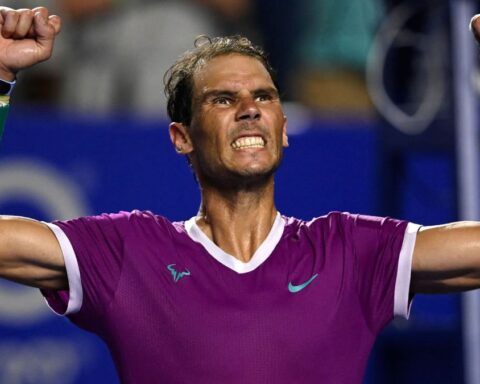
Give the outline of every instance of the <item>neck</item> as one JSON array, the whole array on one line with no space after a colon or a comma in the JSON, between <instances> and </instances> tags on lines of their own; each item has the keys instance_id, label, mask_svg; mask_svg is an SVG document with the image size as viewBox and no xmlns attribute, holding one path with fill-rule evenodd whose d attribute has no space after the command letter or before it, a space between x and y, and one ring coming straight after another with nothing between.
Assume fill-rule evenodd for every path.
<instances>
[{"instance_id":1,"label":"neck","mask_svg":"<svg viewBox=\"0 0 480 384\"><path fill-rule=\"evenodd\" d=\"M246 262L250 260L255 252L270 232L277 213L274 203L274 186L273 177L268 182L254 188L248 188L236 190L228 190L202 185L202 201L198 216L197 223L204 233L216 244L222 249L240 260Z\"/></svg>"}]
</instances>

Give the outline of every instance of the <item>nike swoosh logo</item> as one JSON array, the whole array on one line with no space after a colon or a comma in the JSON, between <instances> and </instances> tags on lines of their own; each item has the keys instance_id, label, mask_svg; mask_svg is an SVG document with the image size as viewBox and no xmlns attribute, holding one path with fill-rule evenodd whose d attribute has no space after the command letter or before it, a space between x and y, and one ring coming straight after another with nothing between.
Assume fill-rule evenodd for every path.
<instances>
[{"instance_id":1,"label":"nike swoosh logo","mask_svg":"<svg viewBox=\"0 0 480 384\"><path fill-rule=\"evenodd\" d=\"M315 274L308 280L302 284L298 285L294 285L290 282L289 281L288 290L292 293L296 293L302 290L308 286L318 275L319 274Z\"/></svg>"}]
</instances>

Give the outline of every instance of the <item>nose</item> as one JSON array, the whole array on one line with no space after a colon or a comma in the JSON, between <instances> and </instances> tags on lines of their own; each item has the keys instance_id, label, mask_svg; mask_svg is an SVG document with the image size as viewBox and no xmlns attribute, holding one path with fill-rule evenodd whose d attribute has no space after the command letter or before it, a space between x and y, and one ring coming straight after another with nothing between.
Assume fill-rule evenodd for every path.
<instances>
[{"instance_id":1,"label":"nose","mask_svg":"<svg viewBox=\"0 0 480 384\"><path fill-rule=\"evenodd\" d=\"M255 101L252 97L247 97L242 99L241 98L236 115L236 120L257 120L261 117L261 113Z\"/></svg>"}]
</instances>

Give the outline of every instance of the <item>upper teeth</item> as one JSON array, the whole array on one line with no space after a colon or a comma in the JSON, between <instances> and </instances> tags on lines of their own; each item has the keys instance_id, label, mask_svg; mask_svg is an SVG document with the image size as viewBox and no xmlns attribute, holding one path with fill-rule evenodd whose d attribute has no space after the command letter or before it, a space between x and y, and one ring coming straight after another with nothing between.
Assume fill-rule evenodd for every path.
<instances>
[{"instance_id":1,"label":"upper teeth","mask_svg":"<svg viewBox=\"0 0 480 384\"><path fill-rule=\"evenodd\" d=\"M262 148L265 144L265 143L262 137L256 136L252 136L254 137L243 137L236 140L232 143L232 147L235 149L248 148Z\"/></svg>"}]
</instances>

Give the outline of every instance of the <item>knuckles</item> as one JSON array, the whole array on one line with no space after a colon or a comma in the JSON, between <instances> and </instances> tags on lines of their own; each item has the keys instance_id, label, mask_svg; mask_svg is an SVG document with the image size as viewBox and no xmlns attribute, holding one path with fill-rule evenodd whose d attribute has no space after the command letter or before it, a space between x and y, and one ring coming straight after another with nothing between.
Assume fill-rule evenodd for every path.
<instances>
[{"instance_id":1,"label":"knuckles","mask_svg":"<svg viewBox=\"0 0 480 384\"><path fill-rule=\"evenodd\" d=\"M475 15L472 19L470 23L470 28L472 31L476 39L480 42L480 15Z\"/></svg>"},{"instance_id":2,"label":"knuckles","mask_svg":"<svg viewBox=\"0 0 480 384\"><path fill-rule=\"evenodd\" d=\"M48 15L48 9L45 7L40 6L40 7L33 8L32 10L34 13L39 12L44 13L42 14Z\"/></svg>"},{"instance_id":3,"label":"knuckles","mask_svg":"<svg viewBox=\"0 0 480 384\"><path fill-rule=\"evenodd\" d=\"M59 31L60 23L56 18L50 26L50 21L53 16L49 16L49 10L45 7L38 7L31 9L24 8L18 9L13 9L6 7L0 7L0 33L5 38L21 39L26 37L29 38L35 38L36 36L35 15L40 14L46 20L48 20L47 28L54 28L54 34L58 33L57 28Z\"/></svg>"}]
</instances>

